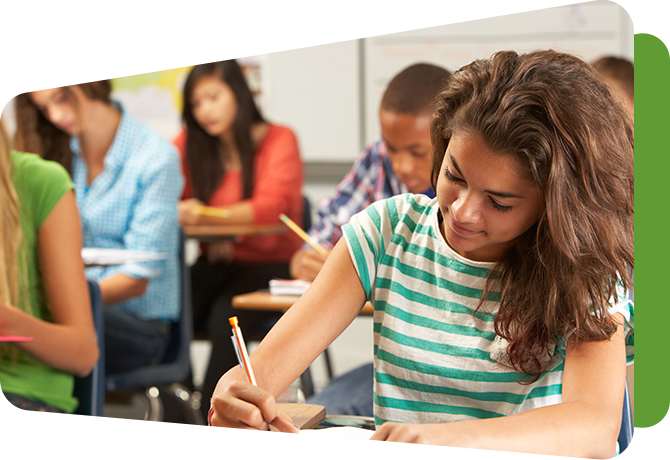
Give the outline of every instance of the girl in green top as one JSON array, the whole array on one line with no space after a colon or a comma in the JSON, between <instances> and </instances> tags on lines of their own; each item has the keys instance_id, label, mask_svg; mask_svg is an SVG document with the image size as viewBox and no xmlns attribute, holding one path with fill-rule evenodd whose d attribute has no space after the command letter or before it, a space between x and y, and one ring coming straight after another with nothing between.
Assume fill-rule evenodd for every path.
<instances>
[{"instance_id":1,"label":"girl in green top","mask_svg":"<svg viewBox=\"0 0 670 460\"><path fill-rule=\"evenodd\" d=\"M73 412L77 406L77 400L72 395L74 375L87 376L97 361L99 352L93 324L89 295L81 255L82 237L72 184L67 173L60 165L40 159L37 155L10 152L6 133L0 123L0 334L33 337L32 342L0 343L0 385L6 398L18 407L52 411Z\"/></svg>"}]
</instances>

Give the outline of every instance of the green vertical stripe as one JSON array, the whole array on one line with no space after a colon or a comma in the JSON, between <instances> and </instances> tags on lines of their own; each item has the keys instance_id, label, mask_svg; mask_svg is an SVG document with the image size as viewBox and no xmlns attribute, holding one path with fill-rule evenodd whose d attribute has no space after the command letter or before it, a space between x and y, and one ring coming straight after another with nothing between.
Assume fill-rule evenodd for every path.
<instances>
[{"instance_id":1,"label":"green vertical stripe","mask_svg":"<svg viewBox=\"0 0 670 460\"><path fill-rule=\"evenodd\" d=\"M635 295L639 305L645 306L638 314L639 343L636 355L635 408L635 427L650 427L662 420L668 413L670 397L669 387L670 369L667 365L667 322L661 319L665 316L667 301L664 285L667 281L667 261L670 257L670 246L666 244L669 214L664 211L667 193L667 176L670 165L667 136L668 126L668 108L670 104L670 61L667 45L653 35L637 33L634 38L635 52L635 225Z\"/></svg>"}]
</instances>

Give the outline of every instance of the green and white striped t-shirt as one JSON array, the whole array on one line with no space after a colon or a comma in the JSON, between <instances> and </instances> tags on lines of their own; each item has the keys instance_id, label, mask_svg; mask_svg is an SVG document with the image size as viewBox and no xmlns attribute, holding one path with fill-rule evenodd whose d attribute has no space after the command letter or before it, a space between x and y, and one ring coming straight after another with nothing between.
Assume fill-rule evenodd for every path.
<instances>
[{"instance_id":1,"label":"green and white striped t-shirt","mask_svg":"<svg viewBox=\"0 0 670 460\"><path fill-rule=\"evenodd\" d=\"M494 264L465 259L450 248L439 231L437 200L421 195L405 194L375 203L354 217L343 229L349 250L367 296L374 306L374 362L375 368L374 399L375 421L377 425L387 421L429 423L504 416L560 402L565 349L561 344L556 346L547 370L532 384L519 384L526 376L501 365L494 359L502 349L493 328L493 317L499 306L498 292L473 315L483 291L486 279ZM620 311L626 319L627 360L633 362L633 306L622 293L611 311Z\"/></svg>"}]
</instances>

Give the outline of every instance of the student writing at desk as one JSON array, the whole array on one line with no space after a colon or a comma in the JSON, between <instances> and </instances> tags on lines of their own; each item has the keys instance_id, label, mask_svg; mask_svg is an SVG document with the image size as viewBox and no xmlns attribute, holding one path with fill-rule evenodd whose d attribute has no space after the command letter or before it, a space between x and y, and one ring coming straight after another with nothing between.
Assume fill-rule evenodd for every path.
<instances>
[{"instance_id":1,"label":"student writing at desk","mask_svg":"<svg viewBox=\"0 0 670 460\"><path fill-rule=\"evenodd\" d=\"M296 222L302 222L303 202L301 191L303 180L303 168L296 137L289 128L267 122L259 112L237 61L232 60L194 66L185 81L183 119L186 127L174 142L181 153L186 186L179 208L182 225L231 225L279 222L279 214L284 213ZM213 347L203 386L203 400L208 402L219 376L238 363L230 342L228 318L237 314L245 334L260 322L276 319L277 315L265 312L234 312L231 301L233 296L267 287L270 279L290 277L288 261L301 244L300 238L291 231L279 234L245 237L202 245L203 253L192 268L192 281L194 324L196 331L206 328ZM225 218L200 214L197 209L205 204L225 210ZM202 408L206 415L207 404Z\"/></svg>"},{"instance_id":2,"label":"student writing at desk","mask_svg":"<svg viewBox=\"0 0 670 460\"><path fill-rule=\"evenodd\" d=\"M430 197L435 196L431 188L432 151L430 137L430 125L434 99L450 75L446 69L430 64L421 63L410 66L398 73L389 83L382 98L379 114L381 137L369 145L356 161L347 175L337 187L334 196L323 200L318 209L318 217L310 231L310 236L324 248L331 250L343 234L341 228L351 217L376 201L407 192L424 194ZM337 377L319 393L308 400L309 403L323 405L329 414L373 416L373 367L371 363ZM306 244L293 255L291 262L291 276L312 282L327 258Z\"/></svg>"},{"instance_id":3,"label":"student writing at desk","mask_svg":"<svg viewBox=\"0 0 670 460\"><path fill-rule=\"evenodd\" d=\"M374 300L375 418L377 429L371 439L581 457L608 458L614 456L621 420L626 361L633 361L632 304L624 289L632 287L628 269L633 266L633 131L629 115L589 64L571 55L546 50L522 55L512 51L495 53L490 59L477 61L455 72L441 93L431 130L434 158L432 178L437 198L408 194L377 202L352 218L312 286L280 320L250 357L258 386L249 384L239 366L221 377L213 398L212 425L265 429L269 423L284 431L296 431L274 400L347 326L367 299Z\"/></svg>"},{"instance_id":4,"label":"student writing at desk","mask_svg":"<svg viewBox=\"0 0 670 460\"><path fill-rule=\"evenodd\" d=\"M78 401L73 397L74 375L86 376L97 362L99 353L93 323L88 289L81 258L81 230L71 181L67 173L59 164L43 160L37 155L9 151L9 143L1 121L0 122L0 334L31 337L33 341L13 344L0 343L0 384L5 397L18 408L55 412L74 412Z\"/></svg>"},{"instance_id":5,"label":"student writing at desk","mask_svg":"<svg viewBox=\"0 0 670 460\"><path fill-rule=\"evenodd\" d=\"M161 361L170 337L170 323L178 317L179 309L177 204L183 185L177 153L173 146L110 99L111 83L106 80L66 87L42 90L20 95L16 97L17 145L21 148L58 161L71 170L82 226L84 247L139 250L164 254L166 258L162 260L86 269L86 275L99 282L104 308L106 372L111 374L128 370Z\"/></svg>"}]
</instances>

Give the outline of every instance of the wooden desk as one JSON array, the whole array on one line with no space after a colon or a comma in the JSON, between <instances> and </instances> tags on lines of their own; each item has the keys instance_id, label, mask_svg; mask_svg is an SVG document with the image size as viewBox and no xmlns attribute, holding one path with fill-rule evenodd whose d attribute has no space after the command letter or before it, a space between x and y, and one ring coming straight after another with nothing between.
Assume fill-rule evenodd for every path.
<instances>
[{"instance_id":1,"label":"wooden desk","mask_svg":"<svg viewBox=\"0 0 670 460\"><path fill-rule=\"evenodd\" d=\"M279 295L273 295L268 292L260 291L234 296L232 300L233 308L253 310L274 311L284 311L289 309L301 296ZM361 315L372 315L374 310L370 303L367 301L360 313Z\"/></svg>"},{"instance_id":2,"label":"wooden desk","mask_svg":"<svg viewBox=\"0 0 670 460\"><path fill-rule=\"evenodd\" d=\"M191 225L182 227L187 238L194 238L203 241L215 241L225 239L231 239L237 236L260 235L279 233L285 232L288 228L282 223L276 223L274 224L260 224L238 225Z\"/></svg>"},{"instance_id":3,"label":"wooden desk","mask_svg":"<svg viewBox=\"0 0 670 460\"><path fill-rule=\"evenodd\" d=\"M145 448L117 458L124 460L213 460L200 443L199 439L212 433L205 427L162 442L153 446ZM323 421L326 414L326 408L312 404L279 404L279 407L293 418L293 424L302 430L313 428Z\"/></svg>"}]
</instances>

